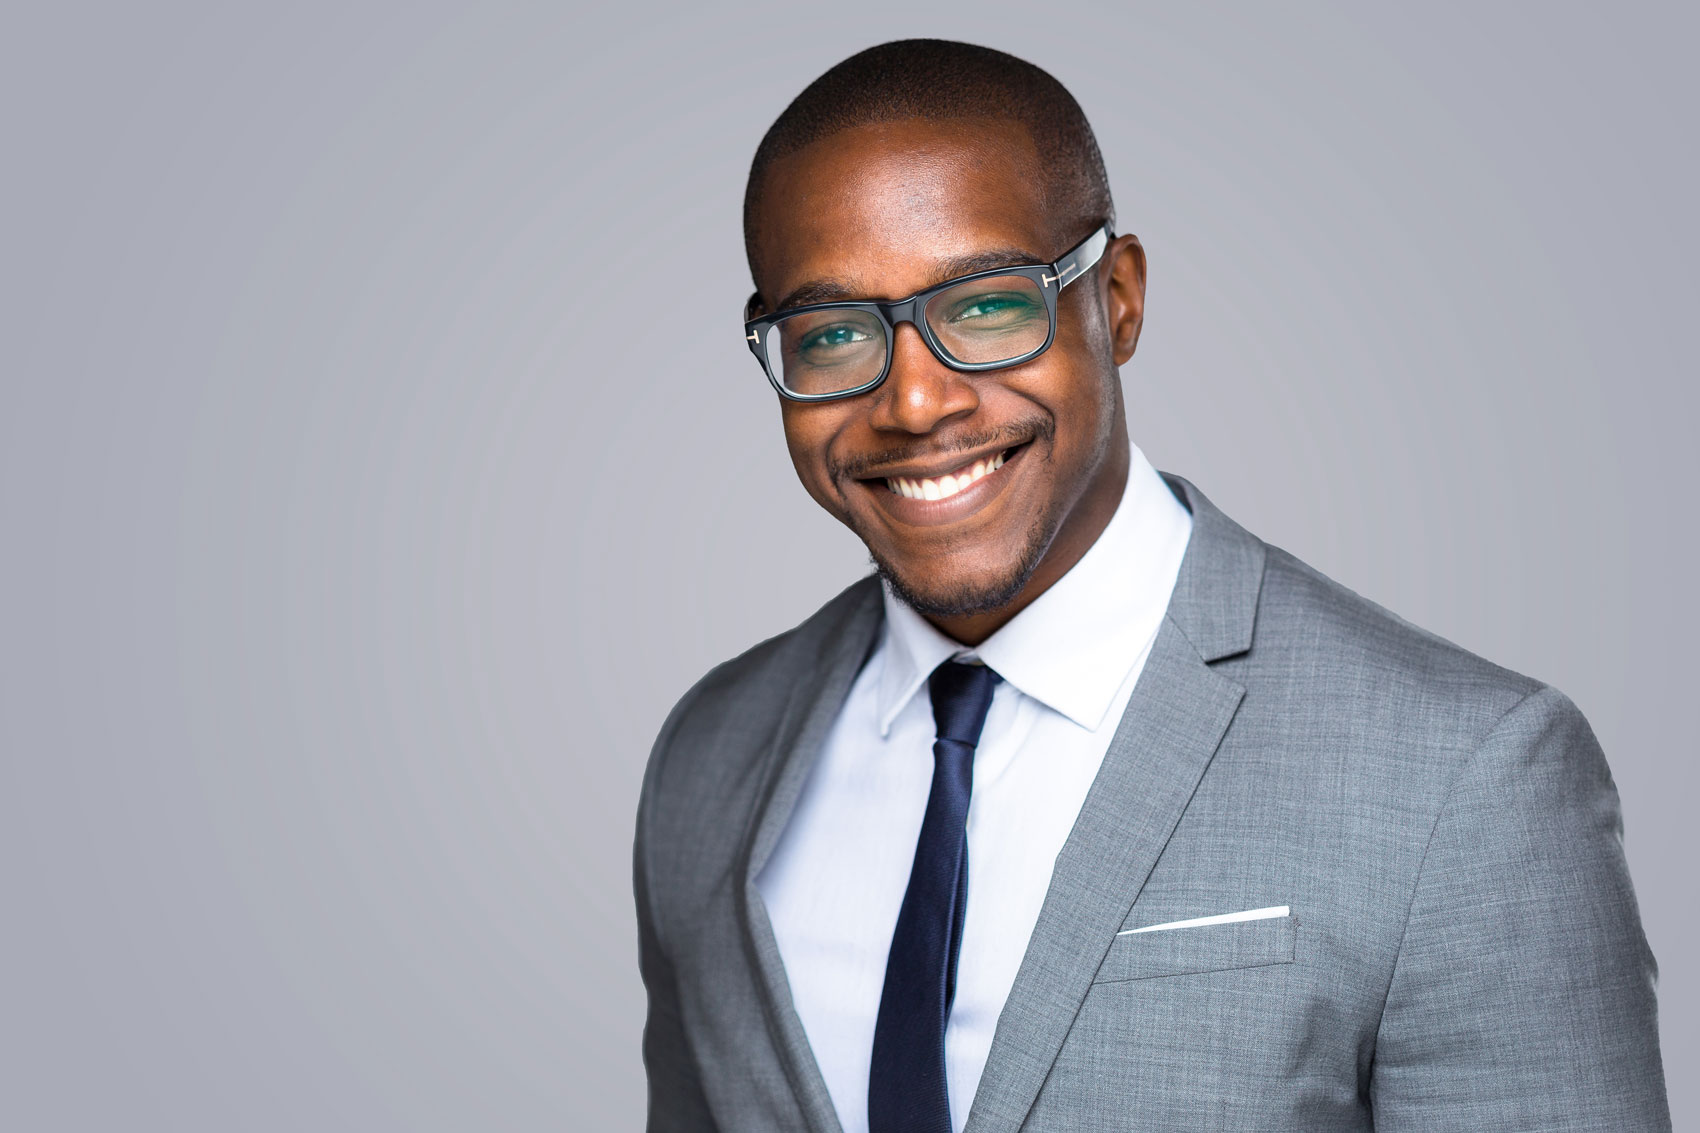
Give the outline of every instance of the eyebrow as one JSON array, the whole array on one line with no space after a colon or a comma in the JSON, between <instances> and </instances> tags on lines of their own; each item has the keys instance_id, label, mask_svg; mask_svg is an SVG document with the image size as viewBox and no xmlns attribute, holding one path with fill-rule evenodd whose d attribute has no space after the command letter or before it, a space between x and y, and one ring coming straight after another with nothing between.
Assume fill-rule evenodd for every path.
<instances>
[{"instance_id":1,"label":"eyebrow","mask_svg":"<svg viewBox=\"0 0 1700 1133\"><path fill-rule=\"evenodd\" d=\"M963 276L1002 267L1043 265L1050 262L1025 249L1005 248L985 251L944 260L937 265L931 282L920 290ZM829 278L806 282L790 292L774 307L775 313L797 307L827 302L861 300L866 298L864 291L845 281Z\"/></svg>"}]
</instances>

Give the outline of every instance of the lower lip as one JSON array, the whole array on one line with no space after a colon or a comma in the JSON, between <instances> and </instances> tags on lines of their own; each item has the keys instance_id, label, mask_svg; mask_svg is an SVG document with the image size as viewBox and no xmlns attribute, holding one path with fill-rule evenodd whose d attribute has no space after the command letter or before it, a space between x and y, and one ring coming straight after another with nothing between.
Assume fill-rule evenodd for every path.
<instances>
[{"instance_id":1,"label":"lower lip","mask_svg":"<svg viewBox=\"0 0 1700 1133\"><path fill-rule=\"evenodd\" d=\"M876 499L883 510L902 523L917 526L936 526L957 522L979 511L1000 495L1028 448L1024 444L1008 452L1002 465L951 496L935 500L907 497L892 491L883 479L860 482Z\"/></svg>"}]
</instances>

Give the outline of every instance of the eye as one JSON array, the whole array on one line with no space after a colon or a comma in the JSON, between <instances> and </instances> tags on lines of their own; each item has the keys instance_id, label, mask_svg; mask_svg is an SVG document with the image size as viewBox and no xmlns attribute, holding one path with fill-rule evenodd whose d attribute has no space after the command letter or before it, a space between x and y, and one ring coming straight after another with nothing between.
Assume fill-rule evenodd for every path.
<instances>
[{"instance_id":1,"label":"eye","mask_svg":"<svg viewBox=\"0 0 1700 1133\"><path fill-rule=\"evenodd\" d=\"M828 348L845 346L867 340L870 336L859 328L848 324L837 324L817 329L806 336L800 345L804 349Z\"/></svg>"},{"instance_id":2,"label":"eye","mask_svg":"<svg viewBox=\"0 0 1700 1133\"><path fill-rule=\"evenodd\" d=\"M1023 321L1035 314L1037 305L1032 297L1012 292L995 292L975 296L958 303L950 313L949 321L954 324L972 323L987 326L1004 326Z\"/></svg>"},{"instance_id":3,"label":"eye","mask_svg":"<svg viewBox=\"0 0 1700 1133\"><path fill-rule=\"evenodd\" d=\"M819 367L839 365L859 361L869 350L878 348L870 328L853 322L844 321L832 323L808 330L797 343L794 356L799 363Z\"/></svg>"}]
</instances>

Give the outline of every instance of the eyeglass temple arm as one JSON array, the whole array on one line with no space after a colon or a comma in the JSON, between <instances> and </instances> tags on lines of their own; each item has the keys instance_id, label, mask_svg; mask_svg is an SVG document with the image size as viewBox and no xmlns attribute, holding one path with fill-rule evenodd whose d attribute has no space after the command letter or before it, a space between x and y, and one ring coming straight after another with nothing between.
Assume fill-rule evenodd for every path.
<instances>
[{"instance_id":1,"label":"eyeglass temple arm","mask_svg":"<svg viewBox=\"0 0 1700 1133\"><path fill-rule=\"evenodd\" d=\"M1102 226L1067 254L1052 267L1056 274L1042 277L1046 286L1056 283L1060 289L1077 279L1098 262L1110 239L1109 226Z\"/></svg>"}]
</instances>

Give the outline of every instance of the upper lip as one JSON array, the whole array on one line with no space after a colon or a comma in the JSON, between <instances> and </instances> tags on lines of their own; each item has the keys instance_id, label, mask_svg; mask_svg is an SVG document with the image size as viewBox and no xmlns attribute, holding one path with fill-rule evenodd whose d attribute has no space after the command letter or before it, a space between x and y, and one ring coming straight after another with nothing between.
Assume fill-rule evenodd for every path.
<instances>
[{"instance_id":1,"label":"upper lip","mask_svg":"<svg viewBox=\"0 0 1700 1133\"><path fill-rule=\"evenodd\" d=\"M1005 443L985 449L977 453L959 454L948 454L928 463L915 462L893 465L866 475L862 479L893 479L897 478L932 479L971 465L980 460L988 460L1001 453L1010 451L1024 442L1013 444Z\"/></svg>"}]
</instances>

